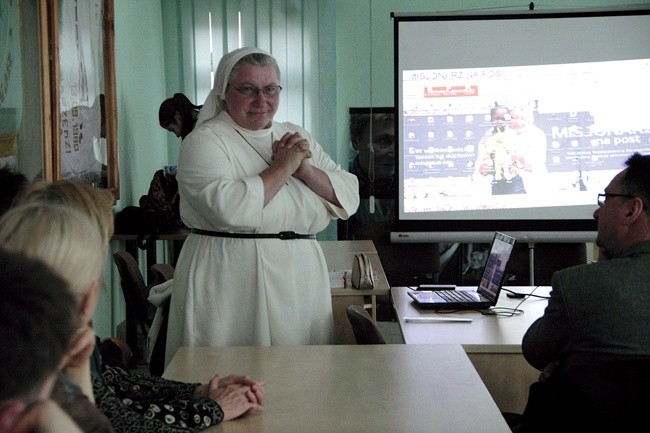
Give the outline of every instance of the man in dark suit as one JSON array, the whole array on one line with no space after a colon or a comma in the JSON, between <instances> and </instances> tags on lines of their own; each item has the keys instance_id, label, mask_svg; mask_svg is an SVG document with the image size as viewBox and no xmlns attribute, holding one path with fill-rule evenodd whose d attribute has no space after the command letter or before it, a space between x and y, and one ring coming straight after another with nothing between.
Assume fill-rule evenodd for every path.
<instances>
[{"instance_id":1,"label":"man in dark suit","mask_svg":"<svg viewBox=\"0 0 650 433\"><path fill-rule=\"evenodd\" d=\"M544 315L532 324L523 338L522 347L525 358L533 366L542 371L540 382L562 377L570 386L577 385L582 393L586 382L590 389L581 398L563 401L575 412L576 404L589 400L600 391L595 383L603 378L601 372L585 381L584 371L594 372L606 365L640 359L647 363L650 358L650 157L636 153L626 161L627 168L616 175L602 193L598 195L598 208L593 214L599 225L596 244L600 249L602 258L598 262L572 267L556 272L552 279L552 292ZM550 386L532 385L527 409L532 411L538 390L543 390L547 402L558 405L557 399L546 394ZM590 422L602 414L593 410L588 418ZM598 426L603 431L609 431L604 425L609 420L603 420ZM641 373L647 380L649 373ZM564 393L550 394L558 397ZM609 400L605 407L611 406Z\"/></svg>"},{"instance_id":2,"label":"man in dark suit","mask_svg":"<svg viewBox=\"0 0 650 433\"><path fill-rule=\"evenodd\" d=\"M598 199L599 208L593 214L599 225L596 244L601 250L602 259L596 263L577 266L556 272L552 280L553 289L548 306L543 316L533 323L523 338L522 349L527 361L541 371L550 363L559 361L565 365L599 362L608 358L624 356L650 356L650 213L647 208L650 203L650 155L633 154L626 163L627 168L616 175Z\"/></svg>"}]
</instances>

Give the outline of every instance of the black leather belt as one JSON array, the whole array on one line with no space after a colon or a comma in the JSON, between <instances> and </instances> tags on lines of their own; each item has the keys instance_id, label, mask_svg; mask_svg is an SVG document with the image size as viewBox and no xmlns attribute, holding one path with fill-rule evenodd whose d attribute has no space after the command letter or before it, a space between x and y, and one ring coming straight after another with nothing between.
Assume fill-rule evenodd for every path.
<instances>
[{"instance_id":1,"label":"black leather belt","mask_svg":"<svg viewBox=\"0 0 650 433\"><path fill-rule=\"evenodd\" d=\"M285 231L277 233L236 233L212 231L192 228L191 232L195 234L217 237L239 238L252 239L267 239L271 238L284 240L301 239L316 239L316 234L299 234L292 231Z\"/></svg>"}]
</instances>

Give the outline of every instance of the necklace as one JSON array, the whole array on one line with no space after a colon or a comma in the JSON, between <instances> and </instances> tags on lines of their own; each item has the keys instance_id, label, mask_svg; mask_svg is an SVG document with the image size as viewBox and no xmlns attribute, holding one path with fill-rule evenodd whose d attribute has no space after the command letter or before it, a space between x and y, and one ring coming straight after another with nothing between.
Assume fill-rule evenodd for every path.
<instances>
[{"instance_id":1,"label":"necklace","mask_svg":"<svg viewBox=\"0 0 650 433\"><path fill-rule=\"evenodd\" d=\"M268 166L271 166L271 164L257 148L245 138L245 136L238 130L234 128L235 130L242 139L253 149ZM273 132L271 132L271 145L272 145L274 141Z\"/></svg>"}]
</instances>

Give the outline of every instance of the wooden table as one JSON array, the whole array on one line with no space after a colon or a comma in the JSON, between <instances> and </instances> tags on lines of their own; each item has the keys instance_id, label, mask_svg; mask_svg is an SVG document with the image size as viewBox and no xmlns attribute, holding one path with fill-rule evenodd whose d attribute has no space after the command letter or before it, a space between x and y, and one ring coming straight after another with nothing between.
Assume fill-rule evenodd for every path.
<instances>
[{"instance_id":1,"label":"wooden table","mask_svg":"<svg viewBox=\"0 0 650 433\"><path fill-rule=\"evenodd\" d=\"M355 338L347 316L346 310L349 305L365 305L365 298L369 296L371 303L371 315L376 321L377 303L377 296L389 294L390 288L376 249L372 240L343 240L339 241L319 241L329 270L352 269L353 258L356 253L365 253L371 261L375 275L375 288L371 290L358 290L351 288L331 287L336 340L336 344L355 344Z\"/></svg>"},{"instance_id":2,"label":"wooden table","mask_svg":"<svg viewBox=\"0 0 650 433\"><path fill-rule=\"evenodd\" d=\"M521 299L509 299L502 290L496 307L517 308L523 310L524 314L511 317L499 317L482 315L475 311L466 311L444 315L431 310L420 310L408 295L409 287L393 287L391 291L392 299L403 337L406 344L461 344L499 407L502 411L522 413L528 398L528 387L538 378L539 372L527 363L522 354L521 344L523 336L532 323L543 314L548 300L531 297L521 304ZM405 322L405 317L453 317L472 318L472 323L454 323L450 322L428 323ZM516 292L529 293L534 288L513 286L507 288ZM548 295L551 287L543 286L534 291L538 295Z\"/></svg>"},{"instance_id":3,"label":"wooden table","mask_svg":"<svg viewBox=\"0 0 650 433\"><path fill-rule=\"evenodd\" d=\"M351 346L334 345L330 346L282 346L260 347L180 348L165 372L163 377L188 382L205 382L218 372L223 375L237 373L268 381L265 390L265 410L248 418L226 422L207 430L215 432L311 432L367 432L374 433L391 432L510 432L496 405L461 347L457 345L389 345Z\"/></svg>"}]
</instances>

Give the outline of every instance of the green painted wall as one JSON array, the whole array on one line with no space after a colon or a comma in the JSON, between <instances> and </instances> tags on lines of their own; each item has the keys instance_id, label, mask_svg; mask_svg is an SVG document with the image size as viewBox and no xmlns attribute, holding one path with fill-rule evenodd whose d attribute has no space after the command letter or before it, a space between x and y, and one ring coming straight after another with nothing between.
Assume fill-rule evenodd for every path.
<instances>
[{"instance_id":1,"label":"green painted wall","mask_svg":"<svg viewBox=\"0 0 650 433\"><path fill-rule=\"evenodd\" d=\"M120 205L137 204L139 197L147 192L153 173L167 164L166 133L158 124L158 109L165 93L165 62L163 51L161 0L115 0L115 43L119 152L121 191Z\"/></svg>"},{"instance_id":2,"label":"green painted wall","mask_svg":"<svg viewBox=\"0 0 650 433\"><path fill-rule=\"evenodd\" d=\"M158 109L165 91L165 60L163 54L161 0L114 0L115 16L115 49L120 183L121 197L115 209L137 203L140 196L147 193L153 173L168 163L165 132L158 124ZM103 338L114 335L116 324L125 319L125 311L119 276L110 256L107 260L105 276L105 289L102 293L94 319L97 334ZM125 247L114 242L112 246L114 251Z\"/></svg>"}]
</instances>

